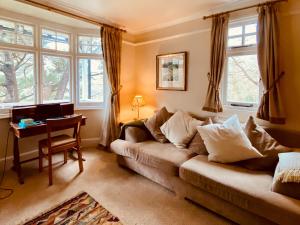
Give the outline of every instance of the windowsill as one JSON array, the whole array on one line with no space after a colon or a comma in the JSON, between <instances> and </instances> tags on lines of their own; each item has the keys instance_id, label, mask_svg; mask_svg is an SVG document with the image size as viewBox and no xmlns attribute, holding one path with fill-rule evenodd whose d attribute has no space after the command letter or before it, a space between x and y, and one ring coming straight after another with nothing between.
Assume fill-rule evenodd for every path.
<instances>
[{"instance_id":1,"label":"windowsill","mask_svg":"<svg viewBox=\"0 0 300 225\"><path fill-rule=\"evenodd\" d=\"M252 113L257 111L258 107L246 107L238 106L224 105L225 112L226 111L230 111L243 112L247 112Z\"/></svg>"},{"instance_id":2,"label":"windowsill","mask_svg":"<svg viewBox=\"0 0 300 225\"><path fill-rule=\"evenodd\" d=\"M75 111L80 111L95 110L102 110L105 108L103 107L78 107L80 106L74 108Z\"/></svg>"},{"instance_id":3,"label":"windowsill","mask_svg":"<svg viewBox=\"0 0 300 225\"><path fill-rule=\"evenodd\" d=\"M8 114L0 114L0 119L9 119L10 117L10 115Z\"/></svg>"}]
</instances>

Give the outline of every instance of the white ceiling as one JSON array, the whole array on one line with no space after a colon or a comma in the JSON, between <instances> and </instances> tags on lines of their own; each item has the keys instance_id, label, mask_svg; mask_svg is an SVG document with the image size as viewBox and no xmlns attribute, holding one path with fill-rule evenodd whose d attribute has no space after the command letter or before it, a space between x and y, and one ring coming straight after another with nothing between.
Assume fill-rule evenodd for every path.
<instances>
[{"instance_id":1,"label":"white ceiling","mask_svg":"<svg viewBox=\"0 0 300 225\"><path fill-rule=\"evenodd\" d=\"M50 5L54 5L77 12L110 24L116 24L126 29L132 33L139 33L170 25L198 18L220 7L237 3L249 1L250 0L50 0L39 0L38 2L46 3ZM17 12L38 17L45 19L67 24L85 27L89 26L85 23L74 22L74 19L62 19L66 17L55 15L53 13L17 2L13 0L0 0L0 7L6 9Z\"/></svg>"}]
</instances>

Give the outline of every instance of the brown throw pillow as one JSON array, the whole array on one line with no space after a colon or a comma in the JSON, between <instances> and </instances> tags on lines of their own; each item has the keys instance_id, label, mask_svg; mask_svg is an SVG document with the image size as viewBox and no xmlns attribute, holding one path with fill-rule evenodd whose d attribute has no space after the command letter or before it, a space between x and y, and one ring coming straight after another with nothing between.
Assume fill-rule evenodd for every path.
<instances>
[{"instance_id":1,"label":"brown throw pillow","mask_svg":"<svg viewBox=\"0 0 300 225\"><path fill-rule=\"evenodd\" d=\"M199 132L197 131L195 135L192 139L188 147L188 149L195 153L199 154L200 155L208 155L208 153L203 140ZM200 126L204 126L209 124L213 124L213 123L210 117L204 121L204 123Z\"/></svg>"},{"instance_id":2,"label":"brown throw pillow","mask_svg":"<svg viewBox=\"0 0 300 225\"><path fill-rule=\"evenodd\" d=\"M290 153L283 153L279 154L279 162L276 168L274 175L272 187L272 191L286 195L295 198L300 199L300 153L298 152L292 152Z\"/></svg>"},{"instance_id":3,"label":"brown throw pillow","mask_svg":"<svg viewBox=\"0 0 300 225\"><path fill-rule=\"evenodd\" d=\"M154 139L162 143L166 143L167 141L167 140L161 131L160 128L171 116L171 115L164 106L163 108L158 111L151 117L144 122L144 123L146 127L150 132Z\"/></svg>"},{"instance_id":4,"label":"brown throw pillow","mask_svg":"<svg viewBox=\"0 0 300 225\"><path fill-rule=\"evenodd\" d=\"M255 123L254 119L251 115L246 123L244 130L249 139L251 143L264 157L260 158L252 159L241 162L241 165L249 169L256 170L270 170L274 171L274 167L275 168L278 161L278 154L280 153L293 151L291 149L280 144L265 131L262 127Z\"/></svg>"}]
</instances>

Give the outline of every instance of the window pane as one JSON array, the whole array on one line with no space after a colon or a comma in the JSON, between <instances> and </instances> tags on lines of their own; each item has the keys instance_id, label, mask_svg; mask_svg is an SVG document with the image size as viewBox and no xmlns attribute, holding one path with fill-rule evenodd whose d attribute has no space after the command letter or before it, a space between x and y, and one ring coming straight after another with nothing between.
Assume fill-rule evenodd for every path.
<instances>
[{"instance_id":1,"label":"window pane","mask_svg":"<svg viewBox=\"0 0 300 225\"><path fill-rule=\"evenodd\" d=\"M57 33L57 50L60 51L69 51L69 35L60 33Z\"/></svg>"},{"instance_id":2,"label":"window pane","mask_svg":"<svg viewBox=\"0 0 300 225\"><path fill-rule=\"evenodd\" d=\"M243 30L242 26L238 26L240 27L233 27L229 28L229 31L228 36L231 36L242 35L242 28Z\"/></svg>"},{"instance_id":3,"label":"window pane","mask_svg":"<svg viewBox=\"0 0 300 225\"><path fill-rule=\"evenodd\" d=\"M54 31L43 29L42 30L42 48L60 51L64 51L67 52L70 50L70 38L68 34L60 33L58 33Z\"/></svg>"},{"instance_id":4,"label":"window pane","mask_svg":"<svg viewBox=\"0 0 300 225\"><path fill-rule=\"evenodd\" d=\"M31 26L26 25L9 21L4 20L0 20L0 42L2 42L12 44L16 44L28 46L33 46L34 44L34 36L33 27Z\"/></svg>"},{"instance_id":5,"label":"window pane","mask_svg":"<svg viewBox=\"0 0 300 225\"><path fill-rule=\"evenodd\" d=\"M228 41L228 47L233 47L242 46L242 37L238 37L236 38L229 38Z\"/></svg>"},{"instance_id":6,"label":"window pane","mask_svg":"<svg viewBox=\"0 0 300 225\"><path fill-rule=\"evenodd\" d=\"M79 53L88 54L101 54L101 42L99 37L83 36L79 36L78 39L78 49Z\"/></svg>"},{"instance_id":7,"label":"window pane","mask_svg":"<svg viewBox=\"0 0 300 225\"><path fill-rule=\"evenodd\" d=\"M252 33L256 33L257 25L255 22L254 24L250 24L245 26L245 33L247 34Z\"/></svg>"},{"instance_id":8,"label":"window pane","mask_svg":"<svg viewBox=\"0 0 300 225\"><path fill-rule=\"evenodd\" d=\"M66 102L70 101L70 59L66 57L62 57L54 56L42 55L42 66L43 72L42 76L43 84L42 88L43 90L43 103L56 102Z\"/></svg>"},{"instance_id":9,"label":"window pane","mask_svg":"<svg viewBox=\"0 0 300 225\"><path fill-rule=\"evenodd\" d=\"M239 56L233 56L228 58L228 64L227 87L227 95L226 97L228 102L245 103L249 103L258 104L259 100L259 71L257 59L257 55L241 55Z\"/></svg>"},{"instance_id":10,"label":"window pane","mask_svg":"<svg viewBox=\"0 0 300 225\"><path fill-rule=\"evenodd\" d=\"M42 48L50 49L52 50L56 50L56 33L53 31L42 29Z\"/></svg>"},{"instance_id":11,"label":"window pane","mask_svg":"<svg viewBox=\"0 0 300 225\"><path fill-rule=\"evenodd\" d=\"M81 103L92 102L103 102L104 100L104 96L103 98L104 93L103 86L104 88L103 81L103 60L97 59L79 59L78 74L79 72L79 100Z\"/></svg>"},{"instance_id":12,"label":"window pane","mask_svg":"<svg viewBox=\"0 0 300 225\"><path fill-rule=\"evenodd\" d=\"M246 36L245 39L245 45L255 45L256 43L256 35L249 35L251 36Z\"/></svg>"},{"instance_id":13,"label":"window pane","mask_svg":"<svg viewBox=\"0 0 300 225\"><path fill-rule=\"evenodd\" d=\"M35 100L35 86L34 63L34 56L32 53L9 51L0 50L0 105L3 107L9 107L15 105L34 104Z\"/></svg>"}]
</instances>

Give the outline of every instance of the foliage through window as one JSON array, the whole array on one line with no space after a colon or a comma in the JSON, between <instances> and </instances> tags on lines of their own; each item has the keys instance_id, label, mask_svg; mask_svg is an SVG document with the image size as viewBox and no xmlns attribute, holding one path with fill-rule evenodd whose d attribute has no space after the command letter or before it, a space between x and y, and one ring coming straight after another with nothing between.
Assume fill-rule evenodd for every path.
<instances>
[{"instance_id":1,"label":"foliage through window","mask_svg":"<svg viewBox=\"0 0 300 225\"><path fill-rule=\"evenodd\" d=\"M70 38L68 34L64 33L62 33L46 29L42 29L42 48L59 51L69 52L70 48Z\"/></svg>"},{"instance_id":2,"label":"foliage through window","mask_svg":"<svg viewBox=\"0 0 300 225\"><path fill-rule=\"evenodd\" d=\"M44 103L59 102L70 102L70 59L66 57L47 55L42 55L42 73L43 101Z\"/></svg>"},{"instance_id":3,"label":"foliage through window","mask_svg":"<svg viewBox=\"0 0 300 225\"><path fill-rule=\"evenodd\" d=\"M34 31L33 26L28 25L0 19L0 43L14 44L28 46L33 46L34 44Z\"/></svg>"},{"instance_id":4,"label":"foliage through window","mask_svg":"<svg viewBox=\"0 0 300 225\"><path fill-rule=\"evenodd\" d=\"M257 20L248 21L230 24L228 34L228 41L227 58L225 68L225 73L223 83L223 100L225 104L230 106L249 107L249 108L258 106L260 99L260 75L257 58L256 38L257 34Z\"/></svg>"},{"instance_id":5,"label":"foliage through window","mask_svg":"<svg viewBox=\"0 0 300 225\"><path fill-rule=\"evenodd\" d=\"M104 91L103 89L104 85L103 62L103 60L98 59L94 59L83 58L79 59L79 66L78 70L79 74L79 99L80 103L92 103L90 102L102 103L104 100Z\"/></svg>"},{"instance_id":6,"label":"foliage through window","mask_svg":"<svg viewBox=\"0 0 300 225\"><path fill-rule=\"evenodd\" d=\"M33 53L14 51L0 50L0 105L5 108L15 105L33 104L35 101L35 75L34 70L35 62Z\"/></svg>"}]
</instances>

